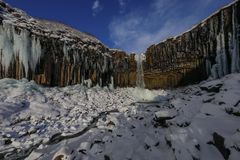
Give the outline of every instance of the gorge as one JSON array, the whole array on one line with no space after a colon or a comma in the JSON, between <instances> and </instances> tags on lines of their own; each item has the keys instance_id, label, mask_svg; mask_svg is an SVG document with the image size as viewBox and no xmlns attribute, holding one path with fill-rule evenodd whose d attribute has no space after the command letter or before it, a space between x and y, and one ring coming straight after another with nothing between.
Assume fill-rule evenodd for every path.
<instances>
[{"instance_id":1,"label":"gorge","mask_svg":"<svg viewBox=\"0 0 240 160\"><path fill-rule=\"evenodd\" d=\"M219 10L189 30L178 36L169 38L157 44L152 45L147 48L145 53L137 54L109 48L94 36L58 22L34 18L0 0L0 160L105 160L233 160L239 160L240 154L240 56L240 0L235 1ZM119 1L104 1L108 6L111 2L112 11ZM70 1L88 5L90 1ZM96 0L94 4L95 10L99 5L100 1ZM46 6L45 1L33 1L34 5L38 2ZM65 8L66 3L64 0L63 8L72 10L74 6ZM93 25L94 31L99 28ZM175 5L184 2L180 0ZM46 4L50 6L50 1Z\"/></svg>"},{"instance_id":2,"label":"gorge","mask_svg":"<svg viewBox=\"0 0 240 160\"><path fill-rule=\"evenodd\" d=\"M39 84L50 86L64 86L76 84L82 84L90 87L95 85L104 86L125 87L133 87L139 85L144 86L139 81L138 70L138 63L135 59L135 54L129 54L120 50L110 49L93 36L76 30L66 25L57 22L53 22L45 20L35 19L22 11L11 7L1 0L0 2L0 78L14 78L18 79L25 78L36 81ZM178 36L166 40L157 44L150 46L144 54L146 58L143 62L143 71L145 86L147 89L170 88L196 83L209 77L218 78L230 73L240 72L240 54L239 50L240 46L239 38L240 32L240 2L237 0L231 4L222 8L218 11L188 31Z\"/></svg>"}]
</instances>

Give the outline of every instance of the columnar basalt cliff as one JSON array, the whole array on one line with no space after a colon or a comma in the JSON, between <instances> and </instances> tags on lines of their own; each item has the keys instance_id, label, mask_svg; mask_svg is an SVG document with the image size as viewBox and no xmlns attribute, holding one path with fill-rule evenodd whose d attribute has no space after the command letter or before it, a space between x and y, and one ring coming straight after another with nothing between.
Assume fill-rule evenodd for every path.
<instances>
[{"instance_id":1,"label":"columnar basalt cliff","mask_svg":"<svg viewBox=\"0 0 240 160\"><path fill-rule=\"evenodd\" d=\"M113 72L114 82L115 86L124 87L134 87L136 86L137 74L136 70L137 68L137 64L135 60L135 54L127 54L126 52L119 50L111 50L111 54L113 58L113 62L114 74Z\"/></svg>"},{"instance_id":2,"label":"columnar basalt cliff","mask_svg":"<svg viewBox=\"0 0 240 160\"><path fill-rule=\"evenodd\" d=\"M75 84L82 84L90 86L98 85L103 86L128 87L135 87L137 80L137 63L135 59L135 54L128 54L123 51L111 49L108 48L93 36L76 30L66 25L60 23L37 19L32 18L22 11L11 7L0 0L0 78L15 78L17 79L26 78L30 80L34 80L39 84L54 86L63 86ZM240 46L239 40L240 36L240 1L238 0L233 3L223 8L190 30L177 37L171 38L158 44L150 46L145 53L146 60L142 62L145 87L150 89L165 88L171 88L198 82L211 76L214 78L219 78L227 74L235 72L240 72L240 54L239 50Z\"/></svg>"},{"instance_id":3,"label":"columnar basalt cliff","mask_svg":"<svg viewBox=\"0 0 240 160\"><path fill-rule=\"evenodd\" d=\"M227 74L240 71L240 54L239 50L240 46L239 40L240 36L240 2L238 1L223 8L187 32L177 37L171 38L156 45L153 45L147 49L146 55L145 74L145 82L147 88L168 88L175 87L201 81L211 76L214 78L219 78Z\"/></svg>"},{"instance_id":4,"label":"columnar basalt cliff","mask_svg":"<svg viewBox=\"0 0 240 160\"><path fill-rule=\"evenodd\" d=\"M63 86L81 83L90 86L98 84L102 86L106 86L112 83L112 79L111 77L113 72L112 59L109 53L109 49L106 47L98 40L94 37L88 34L80 32L66 25L56 22L52 22L45 20L35 19L27 15L20 10L11 8L4 2L0 1L0 78L4 78L6 77L19 79L24 78L31 80L35 80L37 83L52 86Z\"/></svg>"}]
</instances>

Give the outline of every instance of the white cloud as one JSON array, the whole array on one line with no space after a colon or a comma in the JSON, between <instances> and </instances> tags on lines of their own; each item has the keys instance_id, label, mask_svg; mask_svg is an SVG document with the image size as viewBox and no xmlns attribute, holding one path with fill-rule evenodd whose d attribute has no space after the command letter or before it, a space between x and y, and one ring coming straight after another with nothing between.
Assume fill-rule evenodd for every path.
<instances>
[{"instance_id":1,"label":"white cloud","mask_svg":"<svg viewBox=\"0 0 240 160\"><path fill-rule=\"evenodd\" d=\"M126 3L125 0L118 0L120 7L125 7Z\"/></svg>"},{"instance_id":2,"label":"white cloud","mask_svg":"<svg viewBox=\"0 0 240 160\"><path fill-rule=\"evenodd\" d=\"M93 16L97 16L95 15L100 12L103 8L102 5L101 5L99 0L95 0L92 7L93 15Z\"/></svg>"},{"instance_id":3,"label":"white cloud","mask_svg":"<svg viewBox=\"0 0 240 160\"><path fill-rule=\"evenodd\" d=\"M123 14L124 13L126 8L127 0L118 0L119 6L120 6L120 10L119 13Z\"/></svg>"},{"instance_id":4,"label":"white cloud","mask_svg":"<svg viewBox=\"0 0 240 160\"><path fill-rule=\"evenodd\" d=\"M194 8L191 8L191 4L187 6L176 0L171 0L171 2L168 0L153 0L149 6L146 6L144 10L140 9L136 9L122 16L116 17L113 19L109 26L110 36L114 43L116 48L120 48L125 50L129 52L138 52L136 53L144 52L150 45L158 43L163 40L169 37L177 35L186 30L195 24L200 20L199 13L199 9L203 9L206 5L203 0L203 3L197 5L196 2L192 2L198 7ZM183 9L187 10L183 13L182 11ZM207 0L208 3L213 0Z\"/></svg>"}]
</instances>

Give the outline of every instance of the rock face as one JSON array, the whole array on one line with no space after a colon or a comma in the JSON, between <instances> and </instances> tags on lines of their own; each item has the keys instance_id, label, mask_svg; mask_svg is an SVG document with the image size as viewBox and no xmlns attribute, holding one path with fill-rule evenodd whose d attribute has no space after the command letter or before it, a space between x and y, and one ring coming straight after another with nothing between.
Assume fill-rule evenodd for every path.
<instances>
[{"instance_id":1,"label":"rock face","mask_svg":"<svg viewBox=\"0 0 240 160\"><path fill-rule=\"evenodd\" d=\"M137 80L137 63L135 59L135 54L128 54L123 51L110 49L93 36L76 30L66 25L56 22L52 22L45 20L35 19L20 10L12 8L4 2L0 1L0 78L6 78L6 77L19 79L26 78L30 80L34 80L39 84L54 86L63 86L77 84L84 84L90 87L96 85L102 86L135 87ZM145 87L150 89L165 88L171 88L198 82L211 76L214 78L219 78L227 74L235 72L240 72L240 54L239 50L240 46L239 40L240 36L240 1L238 0L233 3L223 8L190 30L177 37L171 38L158 44L150 46L144 54L146 58L141 65L143 69L144 77Z\"/></svg>"},{"instance_id":2,"label":"rock face","mask_svg":"<svg viewBox=\"0 0 240 160\"><path fill-rule=\"evenodd\" d=\"M85 33L80 32L70 27L60 23L43 20L35 19L27 15L20 10L11 8L4 2L0 1L0 78L4 78L6 77L19 79L24 78L31 80L34 79L37 83L52 86L65 86L80 83L90 86L98 84L101 86L106 86L112 83L112 78L111 78L113 71L112 59L108 48L104 46L101 42L94 37Z\"/></svg>"},{"instance_id":3,"label":"rock face","mask_svg":"<svg viewBox=\"0 0 240 160\"><path fill-rule=\"evenodd\" d=\"M135 60L135 54L130 54L130 55L123 51L119 50L111 50L111 54L113 58L113 62L114 74L113 72L114 82L115 86L124 87L134 87L136 86L137 74L136 69L137 71L137 64Z\"/></svg>"},{"instance_id":4,"label":"rock face","mask_svg":"<svg viewBox=\"0 0 240 160\"><path fill-rule=\"evenodd\" d=\"M145 82L147 88L168 88L175 87L201 81L211 76L214 78L219 78L227 74L240 71L240 54L239 50L240 46L239 40L240 36L240 2L238 1L223 8L190 30L177 37L171 38L156 45L153 45L147 49L146 56L146 62L144 70Z\"/></svg>"}]
</instances>

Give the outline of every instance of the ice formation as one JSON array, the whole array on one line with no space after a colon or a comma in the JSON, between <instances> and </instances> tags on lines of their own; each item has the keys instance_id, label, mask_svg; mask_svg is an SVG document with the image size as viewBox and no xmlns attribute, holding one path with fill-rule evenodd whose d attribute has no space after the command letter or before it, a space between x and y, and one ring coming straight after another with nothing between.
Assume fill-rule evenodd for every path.
<instances>
[{"instance_id":1,"label":"ice formation","mask_svg":"<svg viewBox=\"0 0 240 160\"><path fill-rule=\"evenodd\" d=\"M135 59L137 63L137 75L136 86L140 88L145 88L144 78L143 63L145 56L142 54L136 54L135 57Z\"/></svg>"},{"instance_id":2,"label":"ice formation","mask_svg":"<svg viewBox=\"0 0 240 160\"><path fill-rule=\"evenodd\" d=\"M236 23L235 8L237 6L233 5L232 22L232 28L233 26L232 31L233 29L232 33L232 37L231 35L232 41L232 45L230 45L231 47L230 51L232 58L231 57L232 62L231 65L231 71L232 73L236 72L240 72L240 60L239 43L240 43L239 40L240 32L239 34L240 30L240 26L239 23L236 27Z\"/></svg>"},{"instance_id":3,"label":"ice formation","mask_svg":"<svg viewBox=\"0 0 240 160\"><path fill-rule=\"evenodd\" d=\"M7 73L9 67L18 56L20 64L22 63L23 67L24 67L25 75L26 79L28 76L29 68L34 71L36 66L39 62L40 57L42 53L40 41L37 37L38 36L30 36L30 32L24 29L20 31L15 30L15 28L13 25L3 22L3 23L0 27L0 41L1 59L1 63L5 70L5 73Z\"/></svg>"},{"instance_id":4,"label":"ice formation","mask_svg":"<svg viewBox=\"0 0 240 160\"><path fill-rule=\"evenodd\" d=\"M224 15L222 10L221 13L221 19L220 23L221 23L220 33L217 35L216 40L217 45L216 48L216 59L215 57L216 62L217 63L212 66L212 75L216 80L216 78L220 78L230 73L240 72L240 65L239 38L239 33L240 29L239 25L236 25L235 5L233 5L232 8L232 32L228 32L228 38L225 37L224 22ZM227 51L231 57L231 61L229 62L227 58ZM228 52L226 49L226 38L228 41ZM228 64L230 63L231 65Z\"/></svg>"}]
</instances>

